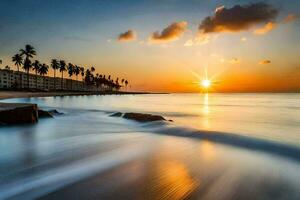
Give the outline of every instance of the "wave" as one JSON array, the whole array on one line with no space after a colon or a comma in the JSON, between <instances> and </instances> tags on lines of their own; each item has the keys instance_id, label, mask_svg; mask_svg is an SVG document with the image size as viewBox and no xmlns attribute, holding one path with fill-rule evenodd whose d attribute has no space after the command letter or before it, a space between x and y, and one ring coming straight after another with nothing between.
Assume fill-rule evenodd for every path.
<instances>
[{"instance_id":1,"label":"wave","mask_svg":"<svg viewBox=\"0 0 300 200\"><path fill-rule=\"evenodd\" d=\"M291 159L295 161L300 162L300 149L296 146L266 140L258 138L254 138L246 136L239 135L231 133L211 131L197 130L191 128L175 126L170 126L170 124L166 122L150 122L141 126L151 130L148 130L153 133L180 137L184 137L196 139L203 139L218 143L229 145L236 147L260 151L287 158Z\"/></svg>"}]
</instances>

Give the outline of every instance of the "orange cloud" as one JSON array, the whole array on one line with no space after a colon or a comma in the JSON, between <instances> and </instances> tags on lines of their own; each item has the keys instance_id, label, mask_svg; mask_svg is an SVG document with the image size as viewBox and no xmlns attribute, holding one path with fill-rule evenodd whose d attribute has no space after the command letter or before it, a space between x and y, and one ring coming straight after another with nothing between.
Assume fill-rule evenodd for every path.
<instances>
[{"instance_id":1,"label":"orange cloud","mask_svg":"<svg viewBox=\"0 0 300 200\"><path fill-rule=\"evenodd\" d=\"M199 30L204 33L225 32L236 32L249 29L250 28L257 24L266 22L274 20L277 16L278 10L269 5L265 3L254 3L247 5L242 6L240 5L236 5L231 8L226 8L223 6L217 8L214 15L206 17L201 23L199 27Z\"/></svg>"},{"instance_id":2,"label":"orange cloud","mask_svg":"<svg viewBox=\"0 0 300 200\"><path fill-rule=\"evenodd\" d=\"M184 44L184 46L188 47L200 45L204 45L210 42L211 38L209 35L203 34L199 34L198 36L192 39L187 40Z\"/></svg>"},{"instance_id":3,"label":"orange cloud","mask_svg":"<svg viewBox=\"0 0 300 200\"><path fill-rule=\"evenodd\" d=\"M118 39L120 42L125 42L132 41L136 39L136 34L133 30L129 30L123 33L119 34Z\"/></svg>"},{"instance_id":4,"label":"orange cloud","mask_svg":"<svg viewBox=\"0 0 300 200\"><path fill-rule=\"evenodd\" d=\"M164 29L161 33L158 31L154 32L149 39L152 42L159 42L157 43L165 42L169 42L177 40L185 31L187 26L187 22L185 21L181 21L183 22L177 22L173 23Z\"/></svg>"},{"instance_id":5,"label":"orange cloud","mask_svg":"<svg viewBox=\"0 0 300 200\"><path fill-rule=\"evenodd\" d=\"M283 21L285 23L289 23L295 21L297 18L298 17L294 14L290 14L286 16Z\"/></svg>"},{"instance_id":6,"label":"orange cloud","mask_svg":"<svg viewBox=\"0 0 300 200\"><path fill-rule=\"evenodd\" d=\"M269 60L263 60L258 63L261 65L270 64L272 62Z\"/></svg>"},{"instance_id":7,"label":"orange cloud","mask_svg":"<svg viewBox=\"0 0 300 200\"><path fill-rule=\"evenodd\" d=\"M263 35L271 31L278 26L277 25L277 24L273 22L269 22L262 27L255 30L254 31L253 33L257 35Z\"/></svg>"}]
</instances>

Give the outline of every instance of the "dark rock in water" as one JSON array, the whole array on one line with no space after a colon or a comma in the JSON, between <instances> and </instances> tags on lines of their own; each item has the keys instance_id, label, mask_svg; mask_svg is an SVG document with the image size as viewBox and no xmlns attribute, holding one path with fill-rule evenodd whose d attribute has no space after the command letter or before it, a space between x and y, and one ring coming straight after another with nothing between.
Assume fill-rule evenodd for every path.
<instances>
[{"instance_id":1,"label":"dark rock in water","mask_svg":"<svg viewBox=\"0 0 300 200\"><path fill-rule=\"evenodd\" d=\"M38 117L41 118L53 118L53 116L49 111L39 110L38 111Z\"/></svg>"},{"instance_id":2,"label":"dark rock in water","mask_svg":"<svg viewBox=\"0 0 300 200\"><path fill-rule=\"evenodd\" d=\"M110 115L112 117L121 117L123 113L119 112L117 112Z\"/></svg>"},{"instance_id":3,"label":"dark rock in water","mask_svg":"<svg viewBox=\"0 0 300 200\"><path fill-rule=\"evenodd\" d=\"M165 121L164 117L163 117L159 115L146 114L138 113L125 113L123 117L124 118L134 120L141 122L145 122L158 121Z\"/></svg>"},{"instance_id":4,"label":"dark rock in water","mask_svg":"<svg viewBox=\"0 0 300 200\"><path fill-rule=\"evenodd\" d=\"M64 113L59 112L55 109L53 110L49 110L48 112L53 115L63 115Z\"/></svg>"},{"instance_id":5,"label":"dark rock in water","mask_svg":"<svg viewBox=\"0 0 300 200\"><path fill-rule=\"evenodd\" d=\"M36 123L38 120L38 109L36 104L7 103L0 103L0 124L13 124L32 123Z\"/></svg>"}]
</instances>

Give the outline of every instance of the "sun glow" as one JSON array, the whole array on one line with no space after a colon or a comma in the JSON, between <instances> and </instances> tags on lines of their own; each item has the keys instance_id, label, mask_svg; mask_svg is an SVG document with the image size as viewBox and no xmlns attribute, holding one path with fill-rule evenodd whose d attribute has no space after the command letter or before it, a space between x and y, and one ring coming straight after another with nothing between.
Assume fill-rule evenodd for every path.
<instances>
[{"instance_id":1,"label":"sun glow","mask_svg":"<svg viewBox=\"0 0 300 200\"><path fill-rule=\"evenodd\" d=\"M211 81L207 79L205 79L201 81L201 86L206 89L210 87L211 83Z\"/></svg>"}]
</instances>

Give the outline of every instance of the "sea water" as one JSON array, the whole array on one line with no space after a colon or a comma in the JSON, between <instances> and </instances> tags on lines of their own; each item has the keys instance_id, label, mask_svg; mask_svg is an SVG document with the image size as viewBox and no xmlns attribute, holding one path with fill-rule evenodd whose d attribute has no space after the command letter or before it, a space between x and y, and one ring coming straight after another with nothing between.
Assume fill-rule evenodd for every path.
<instances>
[{"instance_id":1,"label":"sea water","mask_svg":"<svg viewBox=\"0 0 300 200\"><path fill-rule=\"evenodd\" d=\"M300 94L148 94L144 95L71 96L11 99L2 102L16 102L35 103L45 110L56 109L64 114L41 120L37 124L0 127L0 199L31 199L35 198L50 199L71 198L78 197L96 199L104 198L155 199L182 199L186 198L219 199L300 199ZM135 112L156 114L161 115L172 122L139 123L118 117L109 117L113 112ZM133 192L128 192L130 188L135 188Z\"/></svg>"}]
</instances>

